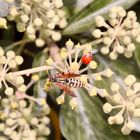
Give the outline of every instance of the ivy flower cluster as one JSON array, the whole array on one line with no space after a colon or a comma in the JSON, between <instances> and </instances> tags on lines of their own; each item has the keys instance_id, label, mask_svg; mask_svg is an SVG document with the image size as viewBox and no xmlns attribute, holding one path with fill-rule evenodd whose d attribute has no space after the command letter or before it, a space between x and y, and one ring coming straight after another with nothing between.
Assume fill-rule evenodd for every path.
<instances>
[{"instance_id":1,"label":"ivy flower cluster","mask_svg":"<svg viewBox=\"0 0 140 140\"><path fill-rule=\"evenodd\" d=\"M94 86L94 82L97 81L102 80L102 77L111 77L113 73L110 69L105 69L104 71L100 72L96 72L88 74L89 69L90 70L93 70L97 68L97 63L93 60L91 55L92 51L92 48L90 44L82 46L81 44L74 45L74 43L70 40L66 42L66 48L62 48L59 52L55 52L53 51L54 55L53 53L46 61L48 63L46 64L53 67L56 73L73 74L77 74L78 76L79 77L74 77L74 79L77 79L82 82L83 86L88 92L90 96L94 96L98 94L102 97L104 97L108 95L106 90L105 89L101 89ZM60 96L56 99L58 104L63 104L65 99L65 95L68 93L64 91ZM77 105L77 97L72 97L70 104L70 105L73 110ZM68 87L74 94L74 95L78 96L78 87L74 88L74 86L70 86L72 87ZM45 89L48 90L51 83L50 82L48 78L47 81L45 85Z\"/></svg>"},{"instance_id":2,"label":"ivy flower cluster","mask_svg":"<svg viewBox=\"0 0 140 140\"><path fill-rule=\"evenodd\" d=\"M16 56L14 51L9 50L11 51L6 52L6 56L4 51L0 46L0 89L3 88L3 84L5 86L5 90L4 93L9 96L10 96L14 93L14 89L13 89L12 85L16 87L18 91L24 92L26 90L26 86L24 84L24 80L22 76L16 76L11 72L9 71L16 68L17 66L22 64L23 62L23 58L20 56Z\"/></svg>"},{"instance_id":3,"label":"ivy flower cluster","mask_svg":"<svg viewBox=\"0 0 140 140\"><path fill-rule=\"evenodd\" d=\"M23 63L23 58L20 56L16 56L15 52L11 50L5 53L3 49L0 46L0 87L1 91L0 108L0 131L1 135L0 139L7 140L7 139L18 140L27 139L38 140L43 139L50 134L50 131L48 127L49 119L47 116L50 111L50 110L46 102L46 96L44 95L39 95L39 97L33 97L30 93L30 97L27 93L27 90L39 79L39 75L33 74L31 80L26 86L24 83L24 79L21 75L30 75L31 73L35 73L44 70L48 69L48 67L44 66L43 67L35 68L27 70L19 71L14 71L15 68ZM4 90L5 95L1 94Z\"/></svg>"},{"instance_id":4,"label":"ivy flower cluster","mask_svg":"<svg viewBox=\"0 0 140 140\"><path fill-rule=\"evenodd\" d=\"M15 20L17 23L17 30L20 32L26 32L28 38L35 41L37 47L43 47L45 43L45 41L51 41L49 40L59 41L61 38L61 34L59 30L55 30L56 25L57 26L62 29L62 28L66 27L67 23L64 10L60 9L63 7L63 3L62 0L21 0L18 8L14 7L12 7L9 9L9 13L8 18L10 20L16 19Z\"/></svg>"},{"instance_id":5,"label":"ivy flower cluster","mask_svg":"<svg viewBox=\"0 0 140 140\"><path fill-rule=\"evenodd\" d=\"M127 14L123 7L114 7L110 10L109 14L109 18L107 23L104 18L105 17L99 16L98 15L95 19L95 22L98 28L98 29L93 30L92 34L94 37L99 39L98 41L99 43L103 43L104 45L105 46L101 47L101 53L105 55L109 54L110 59L115 60L116 60L119 54L123 54L126 58L128 58L132 57L135 47L134 43L132 43L132 41L136 41L140 43L140 25L137 21L137 17L135 12L133 11L129 11ZM99 28L103 27L105 28L103 31Z\"/></svg>"},{"instance_id":6,"label":"ivy flower cluster","mask_svg":"<svg viewBox=\"0 0 140 140\"><path fill-rule=\"evenodd\" d=\"M45 104L42 106L37 106L32 102L31 101L27 102L27 101L22 99L20 100L16 98L17 97L13 95L7 98L3 98L0 102L0 125L1 139L4 140L10 139L13 140L38 140L43 139L50 134L50 130L48 127L48 125L50 121L48 117L46 116L49 114L50 110L47 104Z\"/></svg>"},{"instance_id":7,"label":"ivy flower cluster","mask_svg":"<svg viewBox=\"0 0 140 140\"><path fill-rule=\"evenodd\" d=\"M123 126L121 130L124 135L126 135L130 134L131 131L135 129L134 117L135 118L140 117L140 82L136 82L136 77L133 75L128 75L120 86L119 84L115 82L111 84L112 95L110 95L110 99L112 102L112 104L108 103L106 103L103 105L103 109L105 113L109 113L114 110L115 113L115 111L119 113L114 114L116 115L111 115L108 119L109 124L123 124ZM123 85L123 89L122 90L121 85Z\"/></svg>"}]
</instances>

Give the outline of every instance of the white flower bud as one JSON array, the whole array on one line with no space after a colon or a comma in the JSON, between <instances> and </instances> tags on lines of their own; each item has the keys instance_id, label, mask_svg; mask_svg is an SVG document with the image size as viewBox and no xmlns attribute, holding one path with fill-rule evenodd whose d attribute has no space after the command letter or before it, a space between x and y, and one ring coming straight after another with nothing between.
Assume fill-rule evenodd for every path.
<instances>
[{"instance_id":1,"label":"white flower bud","mask_svg":"<svg viewBox=\"0 0 140 140\"><path fill-rule=\"evenodd\" d=\"M131 58L133 55L132 51L127 51L127 49L124 53L124 56L127 58Z\"/></svg>"},{"instance_id":2,"label":"white flower bud","mask_svg":"<svg viewBox=\"0 0 140 140\"><path fill-rule=\"evenodd\" d=\"M5 128L5 124L4 123L0 123L0 132L3 132Z\"/></svg>"},{"instance_id":3,"label":"white flower bud","mask_svg":"<svg viewBox=\"0 0 140 140\"><path fill-rule=\"evenodd\" d=\"M105 46L101 48L101 53L105 55L109 53L109 48Z\"/></svg>"},{"instance_id":4,"label":"white flower bud","mask_svg":"<svg viewBox=\"0 0 140 140\"><path fill-rule=\"evenodd\" d=\"M49 22L51 23L48 23L47 27L50 29L54 29L55 27L55 23L53 22Z\"/></svg>"},{"instance_id":5,"label":"white flower bud","mask_svg":"<svg viewBox=\"0 0 140 140\"><path fill-rule=\"evenodd\" d=\"M54 32L51 37L53 37L51 38L55 41L59 41L61 38L61 33L57 32Z\"/></svg>"},{"instance_id":6,"label":"white flower bud","mask_svg":"<svg viewBox=\"0 0 140 140\"><path fill-rule=\"evenodd\" d=\"M45 45L45 41L43 39L39 38L38 37L35 41L36 46L39 47L43 47Z\"/></svg>"},{"instance_id":7,"label":"white flower bud","mask_svg":"<svg viewBox=\"0 0 140 140\"><path fill-rule=\"evenodd\" d=\"M26 29L26 24L21 22L18 22L16 25L16 27L19 33L20 32L24 32Z\"/></svg>"},{"instance_id":8,"label":"white flower bud","mask_svg":"<svg viewBox=\"0 0 140 140\"><path fill-rule=\"evenodd\" d=\"M98 27L100 27L104 26L105 22L104 18L101 16L96 16L95 18L95 22Z\"/></svg>"},{"instance_id":9,"label":"white flower bud","mask_svg":"<svg viewBox=\"0 0 140 140\"><path fill-rule=\"evenodd\" d=\"M112 41L110 37L104 37L103 39L103 43L106 45L110 45Z\"/></svg>"},{"instance_id":10,"label":"white flower bud","mask_svg":"<svg viewBox=\"0 0 140 140\"><path fill-rule=\"evenodd\" d=\"M31 119L31 124L33 125L37 125L38 123L38 119L35 117Z\"/></svg>"},{"instance_id":11,"label":"white flower bud","mask_svg":"<svg viewBox=\"0 0 140 140\"><path fill-rule=\"evenodd\" d=\"M123 102L120 94L114 94L112 97L112 98L115 103L122 104L122 102Z\"/></svg>"},{"instance_id":12,"label":"white flower bud","mask_svg":"<svg viewBox=\"0 0 140 140\"><path fill-rule=\"evenodd\" d=\"M41 18L35 18L34 21L34 25L36 26L40 26L44 23L43 22Z\"/></svg>"},{"instance_id":13,"label":"white flower bud","mask_svg":"<svg viewBox=\"0 0 140 140\"><path fill-rule=\"evenodd\" d=\"M110 59L115 60L117 59L118 55L117 53L113 52L112 51L109 55Z\"/></svg>"},{"instance_id":14,"label":"white flower bud","mask_svg":"<svg viewBox=\"0 0 140 140\"><path fill-rule=\"evenodd\" d=\"M117 52L121 54L125 53L124 52L124 47L120 45L119 44L116 48Z\"/></svg>"},{"instance_id":15,"label":"white flower bud","mask_svg":"<svg viewBox=\"0 0 140 140\"><path fill-rule=\"evenodd\" d=\"M130 131L135 129L135 123L131 121L126 124L127 127Z\"/></svg>"},{"instance_id":16,"label":"white flower bud","mask_svg":"<svg viewBox=\"0 0 140 140\"><path fill-rule=\"evenodd\" d=\"M60 20L59 25L60 28L65 28L67 25L68 24L65 18L64 18Z\"/></svg>"},{"instance_id":17,"label":"white flower bud","mask_svg":"<svg viewBox=\"0 0 140 140\"><path fill-rule=\"evenodd\" d=\"M129 75L124 79L124 83L128 86L130 86L136 82L136 77L135 76L130 74L131 75Z\"/></svg>"},{"instance_id":18,"label":"white flower bud","mask_svg":"<svg viewBox=\"0 0 140 140\"><path fill-rule=\"evenodd\" d=\"M23 84L19 87L18 86L18 91L21 92L25 92L27 87Z\"/></svg>"},{"instance_id":19,"label":"white flower bud","mask_svg":"<svg viewBox=\"0 0 140 140\"><path fill-rule=\"evenodd\" d=\"M61 8L63 5L63 1L61 0L55 0L54 3L55 7L57 8Z\"/></svg>"},{"instance_id":20,"label":"white flower bud","mask_svg":"<svg viewBox=\"0 0 140 140\"><path fill-rule=\"evenodd\" d=\"M135 106L140 108L140 97L139 97L135 99L134 102Z\"/></svg>"},{"instance_id":21,"label":"white flower bud","mask_svg":"<svg viewBox=\"0 0 140 140\"><path fill-rule=\"evenodd\" d=\"M17 65L21 65L23 63L23 59L22 56L17 56L16 55L15 60L17 64Z\"/></svg>"},{"instance_id":22,"label":"white flower bud","mask_svg":"<svg viewBox=\"0 0 140 140\"><path fill-rule=\"evenodd\" d=\"M121 130L122 134L125 135L129 135L131 132L130 128L129 130L127 126L124 126Z\"/></svg>"},{"instance_id":23,"label":"white flower bud","mask_svg":"<svg viewBox=\"0 0 140 140\"><path fill-rule=\"evenodd\" d=\"M4 133L3 131L4 134L9 136L11 134L12 130L11 128L5 128Z\"/></svg>"},{"instance_id":24,"label":"white flower bud","mask_svg":"<svg viewBox=\"0 0 140 140\"><path fill-rule=\"evenodd\" d=\"M48 117L43 117L41 120L42 123L46 125L49 124L50 120Z\"/></svg>"},{"instance_id":25,"label":"white flower bud","mask_svg":"<svg viewBox=\"0 0 140 140\"><path fill-rule=\"evenodd\" d=\"M133 52L136 48L134 44L132 43L131 43L127 46L127 50L131 52Z\"/></svg>"},{"instance_id":26,"label":"white flower bud","mask_svg":"<svg viewBox=\"0 0 140 140\"><path fill-rule=\"evenodd\" d=\"M105 103L103 106L103 111L106 113L110 113L112 110L112 105L108 103Z\"/></svg>"},{"instance_id":27,"label":"white flower bud","mask_svg":"<svg viewBox=\"0 0 140 140\"><path fill-rule=\"evenodd\" d=\"M6 55L7 57L11 59L11 58L15 58L15 52L11 50L7 52Z\"/></svg>"},{"instance_id":28,"label":"white flower bud","mask_svg":"<svg viewBox=\"0 0 140 140\"><path fill-rule=\"evenodd\" d=\"M129 96L133 96L135 94L133 90L130 89L126 91L126 94L129 98Z\"/></svg>"},{"instance_id":29,"label":"white flower bud","mask_svg":"<svg viewBox=\"0 0 140 140\"><path fill-rule=\"evenodd\" d=\"M135 109L134 113L134 117L140 117L140 109Z\"/></svg>"},{"instance_id":30,"label":"white flower bud","mask_svg":"<svg viewBox=\"0 0 140 140\"><path fill-rule=\"evenodd\" d=\"M28 34L35 34L35 30L33 26L31 25L30 24L27 28L27 30L26 30Z\"/></svg>"},{"instance_id":31,"label":"white flower bud","mask_svg":"<svg viewBox=\"0 0 140 140\"><path fill-rule=\"evenodd\" d=\"M29 17L28 16L24 14L25 15L22 15L20 16L21 20L23 23L27 23L29 21Z\"/></svg>"},{"instance_id":32,"label":"white flower bud","mask_svg":"<svg viewBox=\"0 0 140 140\"><path fill-rule=\"evenodd\" d=\"M19 105L21 108L25 108L27 105L26 101L25 100L21 100L19 101Z\"/></svg>"},{"instance_id":33,"label":"white flower bud","mask_svg":"<svg viewBox=\"0 0 140 140\"><path fill-rule=\"evenodd\" d=\"M127 13L127 17L131 19L135 19L136 17L136 13L134 11L130 11Z\"/></svg>"},{"instance_id":34,"label":"white flower bud","mask_svg":"<svg viewBox=\"0 0 140 140\"><path fill-rule=\"evenodd\" d=\"M116 120L114 116L110 116L108 119L108 123L111 125L116 123Z\"/></svg>"},{"instance_id":35,"label":"white flower bud","mask_svg":"<svg viewBox=\"0 0 140 140\"><path fill-rule=\"evenodd\" d=\"M112 82L111 89L111 90L115 92L115 91L119 91L120 87L118 83L114 82L113 84Z\"/></svg>"},{"instance_id":36,"label":"white flower bud","mask_svg":"<svg viewBox=\"0 0 140 140\"><path fill-rule=\"evenodd\" d=\"M124 119L122 115L116 115L115 117L116 121L116 124L122 124L124 121Z\"/></svg>"},{"instance_id":37,"label":"white flower bud","mask_svg":"<svg viewBox=\"0 0 140 140\"><path fill-rule=\"evenodd\" d=\"M69 39L66 43L66 45L68 49L71 48L72 49L74 45L74 43Z\"/></svg>"},{"instance_id":38,"label":"white flower bud","mask_svg":"<svg viewBox=\"0 0 140 140\"><path fill-rule=\"evenodd\" d=\"M129 36L125 36L123 39L124 44L127 45L131 43L131 38Z\"/></svg>"},{"instance_id":39,"label":"white flower bud","mask_svg":"<svg viewBox=\"0 0 140 140\"><path fill-rule=\"evenodd\" d=\"M13 88L9 87L5 89L5 94L9 96L11 96L12 95L14 91Z\"/></svg>"},{"instance_id":40,"label":"white flower bud","mask_svg":"<svg viewBox=\"0 0 140 140\"><path fill-rule=\"evenodd\" d=\"M92 31L92 35L96 38L100 38L102 34L101 30L97 29L96 29Z\"/></svg>"},{"instance_id":41,"label":"white flower bud","mask_svg":"<svg viewBox=\"0 0 140 140\"><path fill-rule=\"evenodd\" d=\"M15 60L16 59L12 59L8 62L8 66L13 69L14 68L16 68L17 64Z\"/></svg>"},{"instance_id":42,"label":"white flower bud","mask_svg":"<svg viewBox=\"0 0 140 140\"><path fill-rule=\"evenodd\" d=\"M47 17L49 18L53 18L55 15L55 14L54 10L49 10L47 13Z\"/></svg>"},{"instance_id":43,"label":"white flower bud","mask_svg":"<svg viewBox=\"0 0 140 140\"><path fill-rule=\"evenodd\" d=\"M6 121L6 125L11 126L15 124L15 120L14 120L10 118L9 117Z\"/></svg>"},{"instance_id":44,"label":"white flower bud","mask_svg":"<svg viewBox=\"0 0 140 140\"><path fill-rule=\"evenodd\" d=\"M16 84L19 85L23 84L24 82L24 78L21 76L17 76L16 79Z\"/></svg>"},{"instance_id":45,"label":"white flower bud","mask_svg":"<svg viewBox=\"0 0 140 140\"><path fill-rule=\"evenodd\" d=\"M91 61L89 64L89 67L92 69L96 69L97 67L97 63L95 61Z\"/></svg>"}]
</instances>

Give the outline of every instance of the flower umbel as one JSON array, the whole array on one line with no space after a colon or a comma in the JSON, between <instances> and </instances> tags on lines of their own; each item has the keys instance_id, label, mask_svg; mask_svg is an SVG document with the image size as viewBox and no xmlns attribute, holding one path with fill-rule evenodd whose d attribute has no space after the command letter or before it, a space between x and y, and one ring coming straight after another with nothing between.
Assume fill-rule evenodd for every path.
<instances>
[{"instance_id":1,"label":"flower umbel","mask_svg":"<svg viewBox=\"0 0 140 140\"><path fill-rule=\"evenodd\" d=\"M129 11L127 14L123 7L114 7L110 10L109 14L109 18L107 23L104 18L102 16L98 16L95 18L95 22L98 28L103 27L105 28L105 31L101 31L101 29L97 29L93 30L92 34L94 37L99 39L99 43L103 43L104 45L101 49L101 53L105 55L109 54L110 59L115 60L117 59L119 53L120 54L124 54L124 56L128 58L132 57L135 47L134 43L131 42L134 40L140 43L140 25L137 21L136 13L133 11Z\"/></svg>"},{"instance_id":2,"label":"flower umbel","mask_svg":"<svg viewBox=\"0 0 140 140\"><path fill-rule=\"evenodd\" d=\"M21 92L26 90L26 86L24 84L24 80L22 76L13 76L15 75L11 72L9 71L11 70L17 67L17 66L22 64L23 62L23 58L20 56L16 56L14 51L10 51L6 52L6 56L4 56L4 51L0 46L0 88L2 88L2 83L4 84L5 88L5 94L9 96L13 94L14 92L13 88L7 84L9 83L17 88L17 90L21 91Z\"/></svg>"},{"instance_id":3,"label":"flower umbel","mask_svg":"<svg viewBox=\"0 0 140 140\"><path fill-rule=\"evenodd\" d=\"M40 107L35 104L30 100L28 102L22 99L21 100L17 99L14 95L7 98L3 98L0 102L1 106L0 113L0 118L1 122L0 123L0 127L1 137L5 137L8 139L15 140L28 139L36 140L40 138L44 138L50 134L50 130L48 127L48 125L50 121L48 117L47 116L50 111L50 110L47 104ZM36 105L36 109L34 108Z\"/></svg>"},{"instance_id":4,"label":"flower umbel","mask_svg":"<svg viewBox=\"0 0 140 140\"><path fill-rule=\"evenodd\" d=\"M94 96L98 94L102 97L106 96L108 95L106 90L104 89L100 89L94 86L91 82L91 81L95 81L102 80L102 76L106 77L110 77L113 73L110 69L107 69L101 72L93 73L88 74L87 70L91 70L96 69L97 65L97 63L92 59L92 48L90 44L82 46L81 44L74 45L74 43L70 40L66 42L66 48L62 48L59 52L59 50L53 50L51 56L47 61L46 59L47 65L53 66L56 71L56 74L53 74L49 76L45 85L45 89L48 90L49 85L50 87L50 82L53 83L61 88L64 92L56 99L58 103L59 104L60 104L64 103L65 95L66 94L68 94L72 96L72 100L70 102L70 106L71 106L73 110L77 105L77 101L76 96L78 96L76 90L77 92L78 88L83 87L88 91L90 96Z\"/></svg>"},{"instance_id":5,"label":"flower umbel","mask_svg":"<svg viewBox=\"0 0 140 140\"><path fill-rule=\"evenodd\" d=\"M14 19L14 16L17 23L17 30L20 32L26 32L28 38L35 41L37 47L43 47L47 38L47 42L51 40L58 41L61 39L61 35L60 31L55 30L56 25L57 26L62 29L63 28L67 25L66 17L65 16L65 12L60 8L63 7L63 3L62 0L52 0L54 1L46 0L21 0L19 4L19 7L11 7L11 10L9 15L9 19Z\"/></svg>"},{"instance_id":6,"label":"flower umbel","mask_svg":"<svg viewBox=\"0 0 140 140\"><path fill-rule=\"evenodd\" d=\"M112 116L111 115L108 119L109 124L123 124L122 130L121 130L124 135L126 135L130 134L131 131L135 129L135 124L133 120L136 117L140 117L140 82L136 82L136 77L133 75L128 75L124 80L124 89L122 90L120 85L117 83L116 82L112 83L111 88L113 94L109 96L111 100L113 105L112 105L109 103L105 103L103 107L103 109L105 113L109 113L113 110L119 111L118 112L116 115Z\"/></svg>"}]
</instances>

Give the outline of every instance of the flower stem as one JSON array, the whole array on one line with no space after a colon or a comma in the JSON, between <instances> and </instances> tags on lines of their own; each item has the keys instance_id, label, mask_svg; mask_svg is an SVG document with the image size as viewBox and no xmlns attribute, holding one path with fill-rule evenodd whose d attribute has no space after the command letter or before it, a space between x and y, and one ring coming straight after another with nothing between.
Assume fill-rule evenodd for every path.
<instances>
[{"instance_id":1,"label":"flower stem","mask_svg":"<svg viewBox=\"0 0 140 140\"><path fill-rule=\"evenodd\" d=\"M49 70L54 68L50 66L41 66L39 67L33 68L19 71L15 72L13 72L14 76L19 76L24 75L29 76L31 74L39 72Z\"/></svg>"},{"instance_id":2,"label":"flower stem","mask_svg":"<svg viewBox=\"0 0 140 140\"><path fill-rule=\"evenodd\" d=\"M22 40L15 42L10 45L6 47L5 51L7 51L14 48L15 47L19 45L27 43L32 42L32 40L27 39L23 39L25 40Z\"/></svg>"}]
</instances>

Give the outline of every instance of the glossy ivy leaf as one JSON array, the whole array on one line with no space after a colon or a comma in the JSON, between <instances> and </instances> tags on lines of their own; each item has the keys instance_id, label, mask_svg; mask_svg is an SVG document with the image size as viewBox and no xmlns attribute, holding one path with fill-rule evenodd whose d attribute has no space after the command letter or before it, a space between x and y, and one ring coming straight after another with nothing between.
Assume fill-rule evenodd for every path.
<instances>
[{"instance_id":1,"label":"glossy ivy leaf","mask_svg":"<svg viewBox=\"0 0 140 140\"><path fill-rule=\"evenodd\" d=\"M45 80L46 82L47 72L45 71L41 72L39 72L39 74L40 80L35 84L34 89L34 95L38 97L46 97L47 94L46 93L43 88L44 86ZM47 55L46 54L41 52L42 53L38 53L34 59L33 63L33 67L37 67L45 65L45 61L47 57Z\"/></svg>"},{"instance_id":2,"label":"glossy ivy leaf","mask_svg":"<svg viewBox=\"0 0 140 140\"><path fill-rule=\"evenodd\" d=\"M75 21L72 22L72 20L68 26L67 26L63 32L64 35L70 35L80 33L86 31L91 28L94 28L95 24L94 18L98 15L102 15L106 17L107 17L108 10L114 6L120 5L127 9L128 8L129 8L133 5L138 1L140 0L111 0L113 1L109 0L103 0L105 1L99 0L97 0L99 1L95 1L96 4L94 9L94 5L94 1L88 6L86 8L81 10L81 14L79 16L79 13L73 17L71 18ZM92 7L93 7L91 10L89 9L90 5L93 5ZM75 19L78 18L79 20ZM100 3L97 2L100 1ZM97 4L97 8L96 6ZM94 10L95 8L96 10ZM82 17L84 18L81 18Z\"/></svg>"},{"instance_id":3,"label":"glossy ivy leaf","mask_svg":"<svg viewBox=\"0 0 140 140\"><path fill-rule=\"evenodd\" d=\"M140 44L136 43L135 42L136 49L134 53L135 54L135 58L139 67L140 70Z\"/></svg>"},{"instance_id":4,"label":"glossy ivy leaf","mask_svg":"<svg viewBox=\"0 0 140 140\"><path fill-rule=\"evenodd\" d=\"M71 110L71 109L68 104L64 104L61 109L60 116L61 129L64 136L67 140L113 140L132 140L134 139L130 136L123 136L120 131L113 127L108 124L104 117L105 117L102 111L102 103L99 99L98 97L90 97L86 91L82 90L80 90L78 96L78 106L76 110Z\"/></svg>"}]
</instances>

